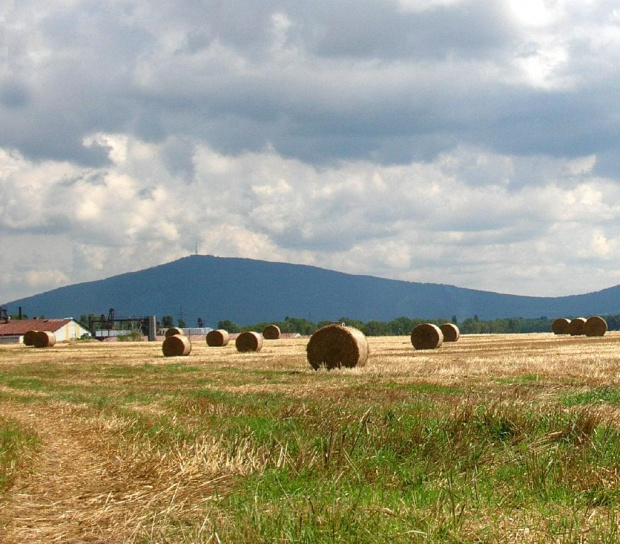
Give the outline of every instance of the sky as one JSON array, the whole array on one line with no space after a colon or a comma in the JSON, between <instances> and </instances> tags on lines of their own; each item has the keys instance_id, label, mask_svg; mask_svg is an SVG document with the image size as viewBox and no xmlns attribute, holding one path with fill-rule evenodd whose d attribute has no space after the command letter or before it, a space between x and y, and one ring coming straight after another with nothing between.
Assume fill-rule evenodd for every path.
<instances>
[{"instance_id":1,"label":"sky","mask_svg":"<svg viewBox=\"0 0 620 544\"><path fill-rule=\"evenodd\" d=\"M305 264L351 273L524 295L558 296L590 292L620 284L620 4L612 0L264 0L3 0L0 11L0 304L68 285L160 265L195 253Z\"/></svg>"}]
</instances>

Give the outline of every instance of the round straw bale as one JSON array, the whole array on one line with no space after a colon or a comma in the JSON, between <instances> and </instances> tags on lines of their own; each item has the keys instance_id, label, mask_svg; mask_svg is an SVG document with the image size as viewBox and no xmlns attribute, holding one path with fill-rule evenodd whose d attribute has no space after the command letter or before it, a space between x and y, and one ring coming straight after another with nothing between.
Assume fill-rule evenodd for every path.
<instances>
[{"instance_id":1,"label":"round straw bale","mask_svg":"<svg viewBox=\"0 0 620 544\"><path fill-rule=\"evenodd\" d=\"M34 348L42 348L53 347L56 342L56 338L53 332L46 331L37 331L34 336L33 343Z\"/></svg>"},{"instance_id":2,"label":"round straw bale","mask_svg":"<svg viewBox=\"0 0 620 544\"><path fill-rule=\"evenodd\" d=\"M185 336L184 335L184 333L182 329L177 327L171 327L166 330L165 335L166 338L170 336L177 335Z\"/></svg>"},{"instance_id":3,"label":"round straw bale","mask_svg":"<svg viewBox=\"0 0 620 544\"><path fill-rule=\"evenodd\" d=\"M279 327L275 325L272 324L264 328L263 332L262 334L265 339L270 340L276 340L280 338L280 336L281 332Z\"/></svg>"},{"instance_id":4,"label":"round straw bale","mask_svg":"<svg viewBox=\"0 0 620 544\"><path fill-rule=\"evenodd\" d=\"M569 334L573 336L580 335L584 335L584 330L586 319L582 317L578 317L571 320L569 326Z\"/></svg>"},{"instance_id":5,"label":"round straw bale","mask_svg":"<svg viewBox=\"0 0 620 544\"><path fill-rule=\"evenodd\" d=\"M557 335L563 335L570 334L570 320L563 318L556 318L552 324L552 332Z\"/></svg>"},{"instance_id":6,"label":"round straw bale","mask_svg":"<svg viewBox=\"0 0 620 544\"><path fill-rule=\"evenodd\" d=\"M603 317L597 316L590 316L586 321L584 328L584 334L589 337L600 336L604 336L608 328L607 323Z\"/></svg>"},{"instance_id":7,"label":"round straw bale","mask_svg":"<svg viewBox=\"0 0 620 544\"><path fill-rule=\"evenodd\" d=\"M430 349L434 349L438 348L442 345L444 338L442 330L436 325L429 323L423 323L414 328L411 334L411 342L416 350Z\"/></svg>"},{"instance_id":8,"label":"round straw bale","mask_svg":"<svg viewBox=\"0 0 620 544\"><path fill-rule=\"evenodd\" d=\"M263 345L263 337L259 333L252 331L248 331L240 333L236 340L236 347L239 352L256 352L261 350Z\"/></svg>"},{"instance_id":9,"label":"round straw bale","mask_svg":"<svg viewBox=\"0 0 620 544\"><path fill-rule=\"evenodd\" d=\"M439 328L443 334L443 338L445 342L455 342L459 340L460 336L460 331L457 325L453 323L447 322L440 325Z\"/></svg>"},{"instance_id":10,"label":"round straw bale","mask_svg":"<svg viewBox=\"0 0 620 544\"><path fill-rule=\"evenodd\" d=\"M177 356L186 356L190 354L191 350L191 344L189 339L183 335L173 335L165 338L162 345L162 349L164 357Z\"/></svg>"},{"instance_id":11,"label":"round straw bale","mask_svg":"<svg viewBox=\"0 0 620 544\"><path fill-rule=\"evenodd\" d=\"M368 358L368 343L364 334L356 328L335 324L330 324L316 331L311 337L307 346L307 358L310 364L315 370L321 367L325 367L329 370L335 368L346 367L350 368L365 365Z\"/></svg>"},{"instance_id":12,"label":"round straw bale","mask_svg":"<svg viewBox=\"0 0 620 544\"><path fill-rule=\"evenodd\" d=\"M223 329L219 329L210 331L206 336L206 342L208 346L215 347L221 347L226 346L229 342L229 332Z\"/></svg>"},{"instance_id":13,"label":"round straw bale","mask_svg":"<svg viewBox=\"0 0 620 544\"><path fill-rule=\"evenodd\" d=\"M24 334L23 339L23 344L26 346L34 346L34 339L37 332L36 330L29 330Z\"/></svg>"}]
</instances>

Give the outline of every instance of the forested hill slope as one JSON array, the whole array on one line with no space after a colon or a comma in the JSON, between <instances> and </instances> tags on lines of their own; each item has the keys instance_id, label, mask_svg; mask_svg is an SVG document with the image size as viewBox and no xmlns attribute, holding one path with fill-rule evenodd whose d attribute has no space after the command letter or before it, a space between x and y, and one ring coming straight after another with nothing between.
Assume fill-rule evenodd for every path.
<instances>
[{"instance_id":1,"label":"forested hill slope","mask_svg":"<svg viewBox=\"0 0 620 544\"><path fill-rule=\"evenodd\" d=\"M508 317L567 317L620 313L620 286L588 294L560 297L525 297L468 289L447 285L409 282L347 274L315 267L237 258L224 258L196 255L144 270L97 281L72 285L7 303L9 313L17 313L18 307L31 316L60 317L107 313L109 308L114 308L117 316L173 315L177 319L181 313L188 325L193 326L200 316L207 326L215 326L219 320L229 319L239 324L283 320L286 316L307 318L312 321L337 320L346 317L367 321L371 320L386 321L401 316L429 319L457 317L459 321L476 315L483 320Z\"/></svg>"}]
</instances>

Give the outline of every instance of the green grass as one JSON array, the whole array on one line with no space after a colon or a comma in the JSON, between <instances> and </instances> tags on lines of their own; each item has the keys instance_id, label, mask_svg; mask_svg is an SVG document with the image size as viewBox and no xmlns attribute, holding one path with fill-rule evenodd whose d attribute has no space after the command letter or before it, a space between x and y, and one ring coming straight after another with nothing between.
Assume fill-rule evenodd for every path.
<instances>
[{"instance_id":1,"label":"green grass","mask_svg":"<svg viewBox=\"0 0 620 544\"><path fill-rule=\"evenodd\" d=\"M247 421L248 436L256 447L272 445L273 454L265 469L244 480L222 503L221 510L227 512L227 523L220 522L219 535L227 541L376 542L379 534L384 541L460 541L464 532L471 531L472 537L492 531L494 520L474 529L465 526L466 512L491 509L499 503L517 510L530 508L582 512L596 506L617 504L619 492L602 484L597 486L591 479L620 464L620 434L615 428L599 425L587 415L578 416L560 411L549 413L525 412L513 406L467 406L457 412L439 417L431 415L445 411L440 405L409 405L368 412L360 418L358 413L349 413L339 425L307 420L279 424L275 413L270 423L262 421L262 432L256 432L251 421ZM285 449L288 460L277 465Z\"/></svg>"},{"instance_id":2,"label":"green grass","mask_svg":"<svg viewBox=\"0 0 620 544\"><path fill-rule=\"evenodd\" d=\"M544 381L542 377L538 375L523 375L509 378L498 378L496 381L500 383L519 384L528 385L537 383L541 383Z\"/></svg>"},{"instance_id":3,"label":"green grass","mask_svg":"<svg viewBox=\"0 0 620 544\"><path fill-rule=\"evenodd\" d=\"M0 376L0 382L6 385L11 388L20 390L33 391L39 391L45 387L45 383L43 380L35 378L15 377L4 377Z\"/></svg>"},{"instance_id":4,"label":"green grass","mask_svg":"<svg viewBox=\"0 0 620 544\"><path fill-rule=\"evenodd\" d=\"M603 388L593 389L587 392L574 394L566 395L563 401L565 405L569 406L588 405L604 403L615 405L620 405L620 388L604 387Z\"/></svg>"},{"instance_id":5,"label":"green grass","mask_svg":"<svg viewBox=\"0 0 620 544\"><path fill-rule=\"evenodd\" d=\"M0 494L5 492L17 475L25 460L28 453L34 450L39 445L39 440L36 434L29 430L24 428L14 421L8 420L0 417Z\"/></svg>"},{"instance_id":6,"label":"green grass","mask_svg":"<svg viewBox=\"0 0 620 544\"><path fill-rule=\"evenodd\" d=\"M443 395L458 395L464 392L462 388L456 387L450 387L429 383L399 383L395 382L389 383L389 382L384 385L384 387L419 393Z\"/></svg>"}]
</instances>

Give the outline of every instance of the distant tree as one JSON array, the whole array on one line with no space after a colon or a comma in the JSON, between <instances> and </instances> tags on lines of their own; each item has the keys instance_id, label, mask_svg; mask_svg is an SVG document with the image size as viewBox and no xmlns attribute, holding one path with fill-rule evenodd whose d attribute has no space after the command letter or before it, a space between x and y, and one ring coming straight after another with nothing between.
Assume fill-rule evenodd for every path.
<instances>
[{"instance_id":1,"label":"distant tree","mask_svg":"<svg viewBox=\"0 0 620 544\"><path fill-rule=\"evenodd\" d=\"M460 331L464 334L480 334L482 331L482 325L479 321L474 318L469 317L464 320L460 326Z\"/></svg>"},{"instance_id":2,"label":"distant tree","mask_svg":"<svg viewBox=\"0 0 620 544\"><path fill-rule=\"evenodd\" d=\"M333 323L332 321L322 320L317 323L317 329L323 328L324 327Z\"/></svg>"},{"instance_id":3,"label":"distant tree","mask_svg":"<svg viewBox=\"0 0 620 544\"><path fill-rule=\"evenodd\" d=\"M253 324L239 327L240 331L240 332L249 331L254 331L260 333L269 325L273 324L272 323L272 322L260 322ZM277 323L273 323L274 324L277 325Z\"/></svg>"},{"instance_id":4,"label":"distant tree","mask_svg":"<svg viewBox=\"0 0 620 544\"><path fill-rule=\"evenodd\" d=\"M177 323L179 328L186 328L187 326L186 322L183 318L179 318Z\"/></svg>"},{"instance_id":5,"label":"distant tree","mask_svg":"<svg viewBox=\"0 0 620 544\"><path fill-rule=\"evenodd\" d=\"M299 318L286 316L285 321L281 325L281 330L285 332L297 333L304 336L313 334L317 329L317 325L309 320L304 318Z\"/></svg>"},{"instance_id":6,"label":"distant tree","mask_svg":"<svg viewBox=\"0 0 620 544\"><path fill-rule=\"evenodd\" d=\"M509 318L505 320L504 319L505 325L505 332L510 333L517 333L521 331L521 320L516 318Z\"/></svg>"},{"instance_id":7,"label":"distant tree","mask_svg":"<svg viewBox=\"0 0 620 544\"><path fill-rule=\"evenodd\" d=\"M166 315L162 317L162 319L161 324L163 328L170 328L174 326L174 320L172 315Z\"/></svg>"},{"instance_id":8,"label":"distant tree","mask_svg":"<svg viewBox=\"0 0 620 544\"><path fill-rule=\"evenodd\" d=\"M229 332L230 333L236 333L240 331L239 327L235 323L230 320L222 320L218 322L217 328L219 329L223 329Z\"/></svg>"},{"instance_id":9,"label":"distant tree","mask_svg":"<svg viewBox=\"0 0 620 544\"><path fill-rule=\"evenodd\" d=\"M401 316L389 322L390 329L392 335L397 336L406 336L410 335L413 329L419 324L424 322L424 320L418 318L414 319L403 316Z\"/></svg>"},{"instance_id":10,"label":"distant tree","mask_svg":"<svg viewBox=\"0 0 620 544\"><path fill-rule=\"evenodd\" d=\"M387 336L391 335L391 329L388 323L377 321L370 321L365 324L361 330L365 335L370 336Z\"/></svg>"},{"instance_id":11,"label":"distant tree","mask_svg":"<svg viewBox=\"0 0 620 544\"><path fill-rule=\"evenodd\" d=\"M616 314L615 315L611 315L605 316L603 317L607 320L609 330L620 330L620 315Z\"/></svg>"},{"instance_id":12,"label":"distant tree","mask_svg":"<svg viewBox=\"0 0 620 544\"><path fill-rule=\"evenodd\" d=\"M361 330L364 328L364 324L361 320L350 318L345 317L341 317L338 321L339 323L343 323L347 326L348 326Z\"/></svg>"}]
</instances>

